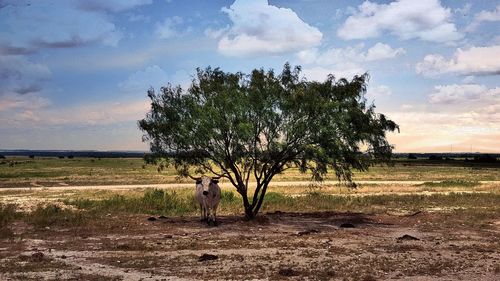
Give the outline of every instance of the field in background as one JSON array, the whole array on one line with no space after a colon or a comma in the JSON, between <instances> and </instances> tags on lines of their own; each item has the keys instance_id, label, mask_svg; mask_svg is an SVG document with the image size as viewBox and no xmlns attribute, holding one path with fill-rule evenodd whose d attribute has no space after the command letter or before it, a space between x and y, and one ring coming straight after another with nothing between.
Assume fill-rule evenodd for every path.
<instances>
[{"instance_id":1,"label":"field in background","mask_svg":"<svg viewBox=\"0 0 500 281\"><path fill-rule=\"evenodd\" d=\"M9 157L5 159L0 159L0 187L56 186L75 185L154 184L190 182L190 179L179 179L173 168L162 168L156 165L146 165L142 159L138 158L79 158L69 159L47 158ZM355 172L354 180L399 181L444 181L448 180L481 181L500 181L500 164L476 163L460 161L396 160L393 166L374 166L367 172ZM291 169L282 174L275 177L274 181L310 181L310 175L299 173L297 169ZM329 177L330 180L336 180L336 177Z\"/></svg>"},{"instance_id":2,"label":"field in background","mask_svg":"<svg viewBox=\"0 0 500 281\"><path fill-rule=\"evenodd\" d=\"M271 186L257 221L243 221L241 198L232 188L224 187L219 212L220 226L210 227L198 220L199 212L193 196L193 187L113 189L53 189L73 185L144 184L191 182L177 179L173 169L158 170L157 166L145 165L141 159L47 158L17 158L0 159L0 187L47 186L35 189L0 189L0 280L146 280L241 279L380 280L389 279L436 280L445 279L482 280L498 280L500 273L500 169L490 164L474 164L461 161L396 161L394 167L376 166L368 172L355 174L355 180L371 180L354 190L341 185L299 185ZM308 180L309 176L292 169L275 179L282 182ZM202 260L204 254L216 255L214 260Z\"/></svg>"}]
</instances>

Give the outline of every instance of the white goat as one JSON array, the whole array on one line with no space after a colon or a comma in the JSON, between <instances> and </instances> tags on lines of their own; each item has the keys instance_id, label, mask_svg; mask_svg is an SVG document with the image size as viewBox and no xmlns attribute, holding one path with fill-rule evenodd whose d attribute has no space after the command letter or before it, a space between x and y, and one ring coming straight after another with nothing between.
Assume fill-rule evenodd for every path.
<instances>
[{"instance_id":1,"label":"white goat","mask_svg":"<svg viewBox=\"0 0 500 281\"><path fill-rule=\"evenodd\" d=\"M213 222L214 225L217 225L216 214L217 208L220 201L221 194L221 190L218 184L219 177L215 178L211 178L207 176L203 176L198 178L190 177L196 181L196 186L195 197L200 206L201 212L201 220L206 221L209 225Z\"/></svg>"}]
</instances>

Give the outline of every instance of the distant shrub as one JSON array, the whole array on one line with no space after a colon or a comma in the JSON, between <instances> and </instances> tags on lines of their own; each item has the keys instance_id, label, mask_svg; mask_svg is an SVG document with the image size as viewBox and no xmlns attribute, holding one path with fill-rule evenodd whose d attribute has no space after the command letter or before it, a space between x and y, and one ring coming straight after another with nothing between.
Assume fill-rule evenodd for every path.
<instances>
[{"instance_id":1,"label":"distant shrub","mask_svg":"<svg viewBox=\"0 0 500 281\"><path fill-rule=\"evenodd\" d=\"M429 160L437 161L438 160L443 160L443 157L442 156L434 155L430 155L429 158Z\"/></svg>"},{"instance_id":2,"label":"distant shrub","mask_svg":"<svg viewBox=\"0 0 500 281\"><path fill-rule=\"evenodd\" d=\"M474 157L474 162L487 163L495 163L497 162L497 158L491 155L487 154L483 155L477 156Z\"/></svg>"},{"instance_id":3,"label":"distant shrub","mask_svg":"<svg viewBox=\"0 0 500 281\"><path fill-rule=\"evenodd\" d=\"M7 158L3 155L0 155L0 159L5 159Z\"/></svg>"},{"instance_id":4,"label":"distant shrub","mask_svg":"<svg viewBox=\"0 0 500 281\"><path fill-rule=\"evenodd\" d=\"M73 159L75 157L72 155L68 155L67 158L69 159Z\"/></svg>"},{"instance_id":5,"label":"distant shrub","mask_svg":"<svg viewBox=\"0 0 500 281\"><path fill-rule=\"evenodd\" d=\"M30 159L34 159L35 157L35 155L29 155L29 156Z\"/></svg>"}]
</instances>

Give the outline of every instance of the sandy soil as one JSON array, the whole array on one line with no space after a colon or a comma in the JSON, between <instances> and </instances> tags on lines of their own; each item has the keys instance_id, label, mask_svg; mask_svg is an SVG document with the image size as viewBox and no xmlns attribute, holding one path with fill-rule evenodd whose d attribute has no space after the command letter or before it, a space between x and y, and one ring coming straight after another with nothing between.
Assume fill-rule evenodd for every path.
<instances>
[{"instance_id":1,"label":"sandy soil","mask_svg":"<svg viewBox=\"0 0 500 281\"><path fill-rule=\"evenodd\" d=\"M152 222L145 216L107 216L86 227L35 229L22 223L16 223L13 228L15 235L13 239L0 240L0 280L256 280L500 280L500 218L486 219L471 224L460 217L455 217L451 214L424 212L400 215L371 215L351 213L277 213L262 214L256 221L244 221L238 216L221 217L219 227L210 227L193 217L156 218ZM216 259L199 261L204 254L214 255ZM352 228L340 227L345 223L352 224Z\"/></svg>"}]
</instances>

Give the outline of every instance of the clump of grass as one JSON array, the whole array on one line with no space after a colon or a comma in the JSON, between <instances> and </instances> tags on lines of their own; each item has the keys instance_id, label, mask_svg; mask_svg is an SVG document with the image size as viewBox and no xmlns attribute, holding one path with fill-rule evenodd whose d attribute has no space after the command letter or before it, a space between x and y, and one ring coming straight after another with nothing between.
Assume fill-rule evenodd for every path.
<instances>
[{"instance_id":1,"label":"clump of grass","mask_svg":"<svg viewBox=\"0 0 500 281\"><path fill-rule=\"evenodd\" d=\"M380 195L358 196L351 196L333 195L314 192L304 196L294 197L287 196L277 193L268 193L264 202L263 210L268 211L273 211L277 210L286 211L346 211L369 212L377 210L384 212L388 210L402 210L400 209L414 210L426 208L439 207L443 208L459 206L465 208L472 208L483 207L492 208L500 204L500 195L480 193L458 193L423 195L418 194L396 195L386 194Z\"/></svg>"},{"instance_id":2,"label":"clump of grass","mask_svg":"<svg viewBox=\"0 0 500 281\"><path fill-rule=\"evenodd\" d=\"M28 214L24 216L25 221L39 228L54 226L78 226L84 224L90 217L82 212L81 211L61 208L60 206L50 204L48 205L39 205L35 210Z\"/></svg>"},{"instance_id":3,"label":"clump of grass","mask_svg":"<svg viewBox=\"0 0 500 281\"><path fill-rule=\"evenodd\" d=\"M288 196L284 194L275 192L268 192L261 210L265 212L273 211L302 212L330 211L343 212L347 211L356 212L380 212L408 210L420 210L428 208L439 208L448 212L457 208L470 209L486 208L488 210L493 210L500 205L500 194L490 193L466 193L454 192L446 194L407 194L403 195L395 194L387 194L360 196L356 195L349 196L328 194L320 192L312 192L295 196ZM40 206L32 213L26 216L27 221L37 226L48 226L56 224L69 226L83 224L89 220L108 214L144 214L173 216L194 215L199 213L199 207L191 190L175 190L149 189L141 193L135 193L131 195L109 194L102 198L84 199L80 198L64 200L65 205L75 206L78 210L65 209L55 206ZM241 196L231 191L223 190L221 194L221 200L218 211L219 215L241 214L243 210Z\"/></svg>"},{"instance_id":4,"label":"clump of grass","mask_svg":"<svg viewBox=\"0 0 500 281\"><path fill-rule=\"evenodd\" d=\"M16 209L15 205L11 204L8 205L0 204L0 239L3 238L9 238L13 236L13 233L9 227L9 224L19 216L16 212Z\"/></svg>"},{"instance_id":5,"label":"clump of grass","mask_svg":"<svg viewBox=\"0 0 500 281\"><path fill-rule=\"evenodd\" d=\"M221 191L221 204L228 203L232 203L236 201L238 201L235 195L232 191L228 191L225 190Z\"/></svg>"},{"instance_id":6,"label":"clump of grass","mask_svg":"<svg viewBox=\"0 0 500 281\"><path fill-rule=\"evenodd\" d=\"M443 180L445 181L435 182L425 182L419 186L432 187L475 187L480 185L482 184L478 181L460 180Z\"/></svg>"},{"instance_id":7,"label":"clump of grass","mask_svg":"<svg viewBox=\"0 0 500 281\"><path fill-rule=\"evenodd\" d=\"M115 212L131 213L150 214L173 215L183 215L196 211L196 206L193 195L187 196L181 196L175 191L167 191L160 189L149 189L144 192L143 197L128 197L121 195L116 195L100 200L83 199L67 200L65 202L66 204L75 206L79 209L84 209L93 212L101 213L106 212L110 213Z\"/></svg>"}]
</instances>

